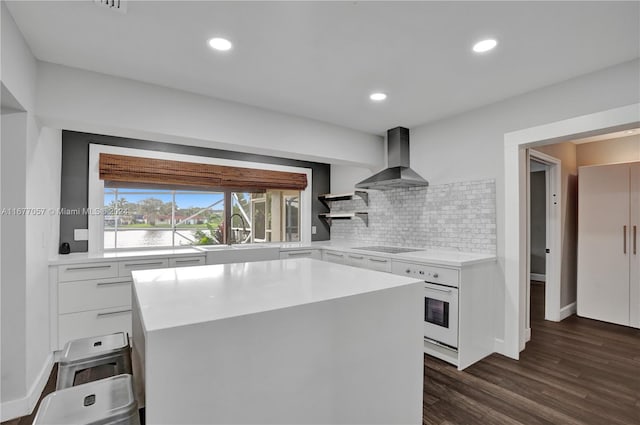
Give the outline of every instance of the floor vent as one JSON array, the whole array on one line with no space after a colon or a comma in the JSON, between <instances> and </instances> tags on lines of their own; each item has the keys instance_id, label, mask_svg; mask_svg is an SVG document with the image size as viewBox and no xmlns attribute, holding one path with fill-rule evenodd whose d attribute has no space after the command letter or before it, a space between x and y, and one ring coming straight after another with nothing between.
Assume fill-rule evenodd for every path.
<instances>
[{"instance_id":1,"label":"floor vent","mask_svg":"<svg viewBox=\"0 0 640 425\"><path fill-rule=\"evenodd\" d=\"M127 5L127 0L94 0L95 4L113 10L117 11L121 13L126 13Z\"/></svg>"}]
</instances>

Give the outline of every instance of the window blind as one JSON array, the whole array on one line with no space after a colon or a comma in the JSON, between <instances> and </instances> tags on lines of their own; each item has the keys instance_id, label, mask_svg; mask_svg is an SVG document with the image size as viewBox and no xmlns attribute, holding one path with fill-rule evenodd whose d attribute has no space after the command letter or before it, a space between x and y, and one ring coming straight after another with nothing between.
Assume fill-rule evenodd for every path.
<instances>
[{"instance_id":1,"label":"window blind","mask_svg":"<svg viewBox=\"0 0 640 425\"><path fill-rule=\"evenodd\" d=\"M177 186L194 189L208 190L225 188L239 190L261 190L270 189L293 190L304 190L308 184L306 174L208 164L158 159L101 153L99 161L99 176L107 186L129 186L133 185L163 187Z\"/></svg>"}]
</instances>

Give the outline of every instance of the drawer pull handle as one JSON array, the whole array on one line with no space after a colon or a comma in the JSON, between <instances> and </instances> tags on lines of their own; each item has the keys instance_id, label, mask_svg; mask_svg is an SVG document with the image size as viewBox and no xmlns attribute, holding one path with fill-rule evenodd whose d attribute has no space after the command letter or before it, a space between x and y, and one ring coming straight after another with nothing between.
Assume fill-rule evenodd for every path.
<instances>
[{"instance_id":1,"label":"drawer pull handle","mask_svg":"<svg viewBox=\"0 0 640 425\"><path fill-rule=\"evenodd\" d=\"M198 259L189 259L187 260L175 260L176 263L183 263L181 264L188 263L198 263L202 260Z\"/></svg>"},{"instance_id":2,"label":"drawer pull handle","mask_svg":"<svg viewBox=\"0 0 640 425\"><path fill-rule=\"evenodd\" d=\"M425 290L431 290L441 292L448 293L452 293L452 290L441 289L432 287L426 287Z\"/></svg>"},{"instance_id":3,"label":"drawer pull handle","mask_svg":"<svg viewBox=\"0 0 640 425\"><path fill-rule=\"evenodd\" d=\"M306 252L289 252L288 255L291 256L296 256L309 255L313 254L309 251L304 251Z\"/></svg>"},{"instance_id":4,"label":"drawer pull handle","mask_svg":"<svg viewBox=\"0 0 640 425\"><path fill-rule=\"evenodd\" d=\"M164 263L160 261L158 262L139 263L130 264L126 264L123 266L128 267L147 266L157 265L161 265Z\"/></svg>"},{"instance_id":5,"label":"drawer pull handle","mask_svg":"<svg viewBox=\"0 0 640 425\"><path fill-rule=\"evenodd\" d=\"M326 255L338 257L342 257L345 255L341 254L338 254L330 252L326 252Z\"/></svg>"},{"instance_id":6,"label":"drawer pull handle","mask_svg":"<svg viewBox=\"0 0 640 425\"><path fill-rule=\"evenodd\" d=\"M117 314L128 313L132 311L132 309L128 309L126 310L122 310L110 312L99 313L98 312L97 317L101 317L113 315Z\"/></svg>"},{"instance_id":7,"label":"drawer pull handle","mask_svg":"<svg viewBox=\"0 0 640 425\"><path fill-rule=\"evenodd\" d=\"M97 283L97 286L106 286L122 284L129 284L132 282L129 280L124 280L126 281L107 282L101 282Z\"/></svg>"},{"instance_id":8,"label":"drawer pull handle","mask_svg":"<svg viewBox=\"0 0 640 425\"><path fill-rule=\"evenodd\" d=\"M361 256L355 256L349 255L349 258L360 260L361 260L365 257Z\"/></svg>"},{"instance_id":9,"label":"drawer pull handle","mask_svg":"<svg viewBox=\"0 0 640 425\"><path fill-rule=\"evenodd\" d=\"M389 260L383 259L379 259L369 258L369 261L381 263L387 263L388 261Z\"/></svg>"},{"instance_id":10,"label":"drawer pull handle","mask_svg":"<svg viewBox=\"0 0 640 425\"><path fill-rule=\"evenodd\" d=\"M112 267L112 265L102 265L100 266L89 266L75 267L71 267L65 269L68 271L89 270L92 269L107 269Z\"/></svg>"}]
</instances>

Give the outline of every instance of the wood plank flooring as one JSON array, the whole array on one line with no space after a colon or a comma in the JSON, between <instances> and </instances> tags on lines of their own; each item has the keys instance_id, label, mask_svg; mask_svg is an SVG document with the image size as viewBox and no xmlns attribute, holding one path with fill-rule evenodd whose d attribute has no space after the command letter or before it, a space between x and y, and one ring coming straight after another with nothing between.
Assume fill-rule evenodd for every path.
<instances>
[{"instance_id":1,"label":"wood plank flooring","mask_svg":"<svg viewBox=\"0 0 640 425\"><path fill-rule=\"evenodd\" d=\"M559 323L544 321L544 285L532 285L532 337L517 362L495 353L461 372L439 360L425 355L423 423L429 425L502 424L633 425L640 425L640 330L572 316Z\"/></svg>"},{"instance_id":2,"label":"wood plank flooring","mask_svg":"<svg viewBox=\"0 0 640 425\"><path fill-rule=\"evenodd\" d=\"M518 362L497 354L492 355L461 372L451 365L425 355L424 360L424 380L423 425L490 425L495 424L552 425L640 425L640 330L572 316L559 323L544 321L544 285L532 285L532 338ZM1 423L3 425L31 425L35 414ZM80 383L95 379L109 371L93 370L88 374L76 377ZM56 367L54 367L42 397L55 390Z\"/></svg>"}]
</instances>

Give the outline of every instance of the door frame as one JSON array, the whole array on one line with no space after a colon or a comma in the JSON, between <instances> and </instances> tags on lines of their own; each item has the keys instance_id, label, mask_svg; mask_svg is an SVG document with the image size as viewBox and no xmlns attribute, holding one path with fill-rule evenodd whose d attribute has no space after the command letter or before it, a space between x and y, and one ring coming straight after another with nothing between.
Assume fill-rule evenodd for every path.
<instances>
[{"instance_id":1,"label":"door frame","mask_svg":"<svg viewBox=\"0 0 640 425\"><path fill-rule=\"evenodd\" d=\"M531 158L547 166L545 173L546 183L546 247L549 251L545 261L545 320L560 322L562 246L562 225L561 216L563 198L562 193L562 160L532 149L527 149L528 155L527 167L529 167ZM528 169L526 174L527 184L527 241L526 266L527 276L530 276L530 253L531 242L530 227L531 223L530 210L530 197L531 193L530 186L530 170ZM527 342L531 336L530 319L530 283L526 288L526 319L525 338Z\"/></svg>"},{"instance_id":2,"label":"door frame","mask_svg":"<svg viewBox=\"0 0 640 425\"><path fill-rule=\"evenodd\" d=\"M640 123L640 103L633 104L508 133L504 134L504 189L505 193L504 214L505 227L504 238L504 274L505 278L504 311L504 335L500 352L516 360L525 346L526 283L529 278L526 274L526 153L526 148L557 143L579 138L636 128Z\"/></svg>"}]
</instances>

